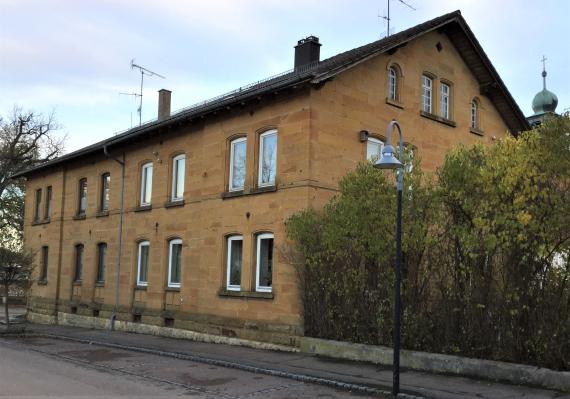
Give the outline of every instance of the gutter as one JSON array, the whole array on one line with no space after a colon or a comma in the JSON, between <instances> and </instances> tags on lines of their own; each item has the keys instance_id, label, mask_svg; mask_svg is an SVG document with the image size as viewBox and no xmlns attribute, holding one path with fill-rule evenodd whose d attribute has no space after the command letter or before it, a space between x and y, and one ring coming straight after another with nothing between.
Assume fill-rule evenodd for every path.
<instances>
[{"instance_id":1,"label":"gutter","mask_svg":"<svg viewBox=\"0 0 570 399\"><path fill-rule=\"evenodd\" d=\"M110 321L110 330L114 329L118 311L119 303L120 277L120 273L122 253L123 218L124 214L124 192L125 170L125 155L123 151L122 161L110 155L107 149L106 143L103 147L103 152L107 158L113 160L121 165L121 184L120 205L119 216L118 239L117 258L115 284L115 301L113 310Z\"/></svg>"}]
</instances>

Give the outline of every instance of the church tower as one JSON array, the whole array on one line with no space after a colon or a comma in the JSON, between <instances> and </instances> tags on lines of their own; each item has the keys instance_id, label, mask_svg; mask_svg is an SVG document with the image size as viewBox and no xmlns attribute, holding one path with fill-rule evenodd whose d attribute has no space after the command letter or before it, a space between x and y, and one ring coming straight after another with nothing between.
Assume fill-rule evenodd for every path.
<instances>
[{"instance_id":1,"label":"church tower","mask_svg":"<svg viewBox=\"0 0 570 399\"><path fill-rule=\"evenodd\" d=\"M547 115L556 115L555 110L557 106L558 102L557 96L546 88L546 79L547 73L545 67L546 58L543 56L542 60L543 64L542 79L543 77L543 89L536 94L532 102L532 106L534 114L526 118L531 126L540 125Z\"/></svg>"}]
</instances>

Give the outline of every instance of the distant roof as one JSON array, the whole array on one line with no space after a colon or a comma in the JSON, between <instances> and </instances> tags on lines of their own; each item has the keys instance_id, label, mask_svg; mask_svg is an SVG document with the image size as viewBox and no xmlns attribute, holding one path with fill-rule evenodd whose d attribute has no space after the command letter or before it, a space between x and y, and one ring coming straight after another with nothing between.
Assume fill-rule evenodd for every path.
<instances>
[{"instance_id":1,"label":"distant roof","mask_svg":"<svg viewBox=\"0 0 570 399\"><path fill-rule=\"evenodd\" d=\"M234 106L243 105L252 100L290 88L297 88L304 85L315 86L323 83L340 73L372 57L398 48L418 37L436 30L446 33L480 84L481 93L489 97L504 119L508 127L514 135L529 128L528 122L459 11L455 11L441 16L380 40L336 55L325 60L304 66L237 89L233 91L177 111L165 119L152 121L130 129L99 142L62 156L14 175L13 177L24 176L89 155L103 152L105 147L109 148L128 143L134 139L141 139L147 135L158 130L191 122L210 114L226 110Z\"/></svg>"}]
</instances>

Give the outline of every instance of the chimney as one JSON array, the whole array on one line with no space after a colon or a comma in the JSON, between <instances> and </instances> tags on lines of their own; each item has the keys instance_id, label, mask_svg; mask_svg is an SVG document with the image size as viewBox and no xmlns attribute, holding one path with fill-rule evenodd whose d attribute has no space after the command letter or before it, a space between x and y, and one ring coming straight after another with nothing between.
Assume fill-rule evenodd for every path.
<instances>
[{"instance_id":1,"label":"chimney","mask_svg":"<svg viewBox=\"0 0 570 399\"><path fill-rule=\"evenodd\" d=\"M159 95L158 108L158 120L162 120L170 116L171 108L171 91L164 89L158 91Z\"/></svg>"},{"instance_id":2,"label":"chimney","mask_svg":"<svg viewBox=\"0 0 570 399\"><path fill-rule=\"evenodd\" d=\"M304 39L299 40L297 45L295 47L295 58L294 65L295 69L316 62L320 61L320 47L319 38L315 36L309 36Z\"/></svg>"}]
</instances>

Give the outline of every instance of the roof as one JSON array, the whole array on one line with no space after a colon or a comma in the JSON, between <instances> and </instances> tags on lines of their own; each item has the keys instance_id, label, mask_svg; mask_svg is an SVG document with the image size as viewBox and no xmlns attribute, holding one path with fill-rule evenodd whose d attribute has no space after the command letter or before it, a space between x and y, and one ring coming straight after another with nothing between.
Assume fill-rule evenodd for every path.
<instances>
[{"instance_id":1,"label":"roof","mask_svg":"<svg viewBox=\"0 0 570 399\"><path fill-rule=\"evenodd\" d=\"M104 149L141 139L152 133L198 120L208 115L227 110L235 106L242 106L253 100L257 100L266 95L272 95L283 90L308 86L317 86L333 78L338 74L380 54L399 48L418 37L433 31L439 31L447 33L450 39L480 84L482 94L488 96L495 105L513 134L529 129L529 124L459 11L454 11L385 38L339 54L319 62L304 66L237 89L233 91L177 111L167 118L146 123L113 136L109 138L13 175L13 177L21 177L89 155L102 154Z\"/></svg>"}]
</instances>

